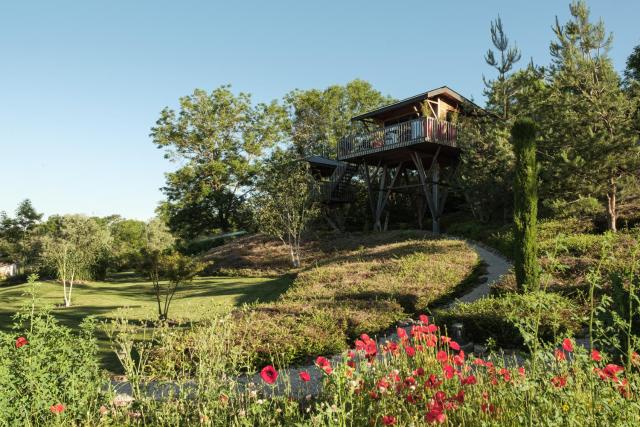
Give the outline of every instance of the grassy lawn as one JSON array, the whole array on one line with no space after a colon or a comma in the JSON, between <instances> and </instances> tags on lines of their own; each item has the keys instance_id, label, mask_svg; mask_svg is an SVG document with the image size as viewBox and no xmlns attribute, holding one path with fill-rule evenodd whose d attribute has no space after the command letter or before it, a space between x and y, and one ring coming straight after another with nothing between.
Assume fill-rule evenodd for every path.
<instances>
[{"instance_id":1,"label":"grassy lawn","mask_svg":"<svg viewBox=\"0 0 640 427\"><path fill-rule=\"evenodd\" d=\"M51 281L44 281L37 284L38 294L42 304L53 308L52 313L62 323L71 327L77 326L86 316L95 316L99 319L108 321L119 316L134 320L157 319L157 307L152 284L131 274L119 274L104 282L90 282L74 286L72 297L73 306L69 308L58 307L63 303L61 284ZM291 282L290 278L197 277L193 282L177 291L171 306L169 315L171 319L187 322L200 320L209 313L225 311L246 304L256 302L269 302L279 297L289 286ZM23 305L29 302L29 297L25 293L30 285L21 285L0 287L0 330L8 331L11 327L13 314ZM103 331L98 331L101 359L105 367L113 371L117 371L118 363L111 351L109 340Z\"/></svg>"}]
</instances>

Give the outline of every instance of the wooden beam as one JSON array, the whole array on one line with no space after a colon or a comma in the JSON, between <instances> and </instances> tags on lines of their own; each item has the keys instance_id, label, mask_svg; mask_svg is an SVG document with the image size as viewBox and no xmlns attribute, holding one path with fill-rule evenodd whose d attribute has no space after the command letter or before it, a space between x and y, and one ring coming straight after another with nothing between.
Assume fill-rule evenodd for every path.
<instances>
[{"instance_id":1,"label":"wooden beam","mask_svg":"<svg viewBox=\"0 0 640 427\"><path fill-rule=\"evenodd\" d=\"M387 189L386 195L383 201L382 205L381 210L384 210L390 194L393 189L398 177L401 173L403 168L404 162L400 162L400 163L394 176L393 177L389 186Z\"/></svg>"},{"instance_id":2,"label":"wooden beam","mask_svg":"<svg viewBox=\"0 0 640 427\"><path fill-rule=\"evenodd\" d=\"M380 219L382 212L382 201L385 194L384 189L385 182L387 174L387 165L383 165L382 174L380 180L378 195L378 200L376 210L374 216L374 230L378 231L382 230Z\"/></svg>"}]
</instances>

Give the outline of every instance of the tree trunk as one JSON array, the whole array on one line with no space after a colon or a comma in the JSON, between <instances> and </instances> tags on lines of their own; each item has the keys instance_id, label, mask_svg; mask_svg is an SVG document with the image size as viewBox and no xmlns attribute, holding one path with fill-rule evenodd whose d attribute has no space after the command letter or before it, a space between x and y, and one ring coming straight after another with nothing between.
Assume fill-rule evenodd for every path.
<instances>
[{"instance_id":1,"label":"tree trunk","mask_svg":"<svg viewBox=\"0 0 640 427\"><path fill-rule=\"evenodd\" d=\"M617 187L616 183L615 178L610 178L609 189L607 193L607 200L608 202L607 206L608 222L608 229L614 232L617 232L617 202L616 198L617 194Z\"/></svg>"}]
</instances>

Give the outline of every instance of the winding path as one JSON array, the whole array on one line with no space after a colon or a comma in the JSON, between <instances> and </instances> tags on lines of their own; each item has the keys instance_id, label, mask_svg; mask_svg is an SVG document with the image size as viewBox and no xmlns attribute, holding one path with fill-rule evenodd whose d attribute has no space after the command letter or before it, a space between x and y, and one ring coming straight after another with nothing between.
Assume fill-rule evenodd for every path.
<instances>
[{"instance_id":1,"label":"winding path","mask_svg":"<svg viewBox=\"0 0 640 427\"><path fill-rule=\"evenodd\" d=\"M504 275L508 273L512 266L510 262L500 255L478 243L458 238L454 236L445 236L445 237L464 241L477 253L479 257L486 264L486 274L482 276L481 283L476 286L470 291L447 306L449 308L454 306L460 302L472 302L490 294L491 285L499 281ZM284 371L288 374L290 384L285 384L280 381L277 382L276 387L267 389L277 393L282 393L289 387L293 395L300 397L309 394L314 395L319 392L319 388L323 374L314 364L301 367L292 367ZM398 338L396 333L390 333L378 337L378 343L381 344ZM248 383L261 384L262 382L259 374L256 374L242 381ZM311 378L311 382L305 383L300 380L299 374L304 371L308 372ZM343 358L340 354L329 358L332 367L341 362ZM404 328L408 329L409 325Z\"/></svg>"}]
</instances>

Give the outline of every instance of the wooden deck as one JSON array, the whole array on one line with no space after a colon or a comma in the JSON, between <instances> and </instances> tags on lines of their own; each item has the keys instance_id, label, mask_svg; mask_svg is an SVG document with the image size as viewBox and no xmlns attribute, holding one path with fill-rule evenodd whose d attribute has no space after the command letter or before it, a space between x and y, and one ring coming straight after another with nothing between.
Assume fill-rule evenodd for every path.
<instances>
[{"instance_id":1,"label":"wooden deck","mask_svg":"<svg viewBox=\"0 0 640 427\"><path fill-rule=\"evenodd\" d=\"M389 160L392 154L388 151L411 147L412 151L417 149L421 151L435 151L435 147L441 146L457 156L457 127L453 123L429 117L412 120L389 126L366 133L355 134L345 137L338 146L338 160L344 161L369 163L375 161L379 153L384 153L385 159Z\"/></svg>"}]
</instances>

